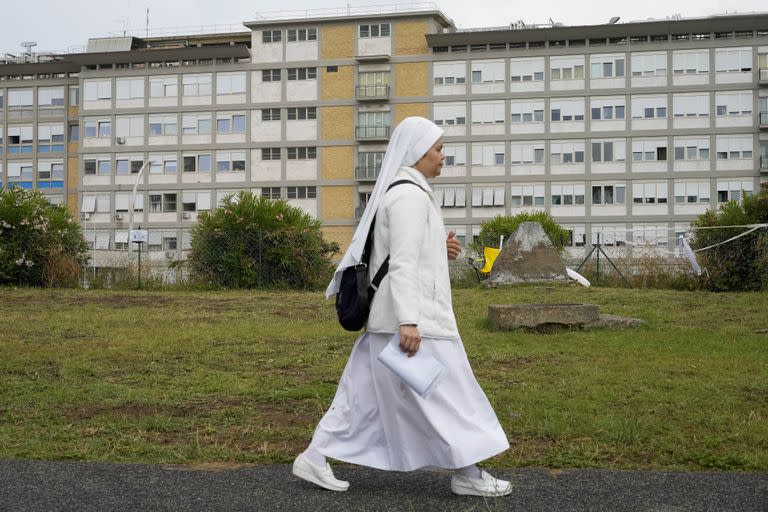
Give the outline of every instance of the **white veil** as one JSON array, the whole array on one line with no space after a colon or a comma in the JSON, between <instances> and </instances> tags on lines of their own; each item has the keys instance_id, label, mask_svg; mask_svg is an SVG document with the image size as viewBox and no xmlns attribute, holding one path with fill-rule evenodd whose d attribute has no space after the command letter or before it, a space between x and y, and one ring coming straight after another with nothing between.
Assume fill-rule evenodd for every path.
<instances>
[{"instance_id":1,"label":"white veil","mask_svg":"<svg viewBox=\"0 0 768 512\"><path fill-rule=\"evenodd\" d=\"M334 296L338 291L343 270L360 262L368 232L382 197L393 180L396 173L401 166L411 166L421 159L438 139L443 136L444 131L432 122L422 117L407 117L394 130L385 154L380 172L368 203L355 231L352 241L336 270L332 279L326 291L326 299Z\"/></svg>"}]
</instances>

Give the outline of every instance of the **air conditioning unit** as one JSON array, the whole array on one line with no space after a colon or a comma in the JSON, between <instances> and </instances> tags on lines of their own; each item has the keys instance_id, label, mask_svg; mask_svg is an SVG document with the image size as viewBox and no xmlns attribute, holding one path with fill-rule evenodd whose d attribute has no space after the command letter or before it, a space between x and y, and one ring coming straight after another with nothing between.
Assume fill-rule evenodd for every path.
<instances>
[{"instance_id":1,"label":"air conditioning unit","mask_svg":"<svg viewBox=\"0 0 768 512\"><path fill-rule=\"evenodd\" d=\"M116 137L116 143L120 145L125 144L126 140L126 138L124 137Z\"/></svg>"},{"instance_id":2,"label":"air conditioning unit","mask_svg":"<svg viewBox=\"0 0 768 512\"><path fill-rule=\"evenodd\" d=\"M81 215L81 219L84 220L89 220L91 215L90 212L82 212Z\"/></svg>"},{"instance_id":3,"label":"air conditioning unit","mask_svg":"<svg viewBox=\"0 0 768 512\"><path fill-rule=\"evenodd\" d=\"M167 259L171 259L175 258L176 254L176 252L174 251L167 251L165 252L165 256Z\"/></svg>"},{"instance_id":4,"label":"air conditioning unit","mask_svg":"<svg viewBox=\"0 0 768 512\"><path fill-rule=\"evenodd\" d=\"M116 213L115 216L115 220L120 221L124 220L123 219L123 214L121 213Z\"/></svg>"},{"instance_id":5,"label":"air conditioning unit","mask_svg":"<svg viewBox=\"0 0 768 512\"><path fill-rule=\"evenodd\" d=\"M184 211L182 214L182 218L185 219L190 219L191 217L191 213L187 211Z\"/></svg>"}]
</instances>

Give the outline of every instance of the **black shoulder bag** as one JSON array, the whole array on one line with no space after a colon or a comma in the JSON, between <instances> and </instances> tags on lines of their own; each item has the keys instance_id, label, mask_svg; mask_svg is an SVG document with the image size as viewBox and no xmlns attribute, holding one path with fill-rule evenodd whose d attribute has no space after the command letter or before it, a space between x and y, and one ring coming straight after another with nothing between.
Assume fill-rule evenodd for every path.
<instances>
[{"instance_id":1,"label":"black shoulder bag","mask_svg":"<svg viewBox=\"0 0 768 512\"><path fill-rule=\"evenodd\" d=\"M389 254L385 259L371 281L369 277L369 267L370 255L373 242L373 235L376 217L374 216L369 229L360 263L354 266L345 268L342 273L340 287L336 295L335 305L339 322L344 329L350 331L358 331L364 327L370 312L370 305L377 289L388 271L389 263ZM411 180L398 180L390 185L387 191L398 185L410 183L424 190L421 186Z\"/></svg>"}]
</instances>

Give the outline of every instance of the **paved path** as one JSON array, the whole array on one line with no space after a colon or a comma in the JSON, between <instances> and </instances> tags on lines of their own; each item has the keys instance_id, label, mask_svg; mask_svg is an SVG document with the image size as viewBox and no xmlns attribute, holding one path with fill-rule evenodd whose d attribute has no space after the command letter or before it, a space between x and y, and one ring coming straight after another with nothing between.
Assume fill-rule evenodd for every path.
<instances>
[{"instance_id":1,"label":"paved path","mask_svg":"<svg viewBox=\"0 0 768 512\"><path fill-rule=\"evenodd\" d=\"M507 498L488 499L452 496L449 487L449 474L440 472L390 473L348 466L337 466L337 476L351 481L351 491L342 494L324 491L293 477L287 465L261 465L224 469L177 466L0 460L0 511L229 511L455 511L647 511L662 512L701 511L733 512L768 511L768 473L686 473L635 471L578 470L554 471L531 469L492 471L496 475L513 480L517 490Z\"/></svg>"}]
</instances>

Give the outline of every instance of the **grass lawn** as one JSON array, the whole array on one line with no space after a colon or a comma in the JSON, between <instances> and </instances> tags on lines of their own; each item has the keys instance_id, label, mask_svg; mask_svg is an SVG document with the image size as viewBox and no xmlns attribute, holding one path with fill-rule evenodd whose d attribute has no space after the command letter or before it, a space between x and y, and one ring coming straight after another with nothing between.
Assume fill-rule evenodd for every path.
<instances>
[{"instance_id":1,"label":"grass lawn","mask_svg":"<svg viewBox=\"0 0 768 512\"><path fill-rule=\"evenodd\" d=\"M61 459L190 464L221 462L289 462L304 447L331 399L355 336L337 326L333 307L319 293L267 292L129 292L67 290L1 289L0 294L0 458ZM531 286L488 290L476 288L453 291L460 329L475 373L493 403L512 448L487 463L492 466L526 466L768 471L768 293L715 294L667 291ZM602 312L642 318L647 325L626 331L567 331L554 334L491 331L485 318L488 303L585 302L601 305Z\"/></svg>"}]
</instances>

